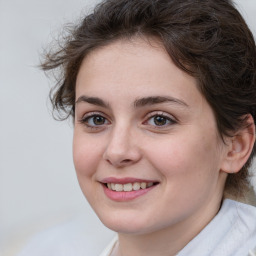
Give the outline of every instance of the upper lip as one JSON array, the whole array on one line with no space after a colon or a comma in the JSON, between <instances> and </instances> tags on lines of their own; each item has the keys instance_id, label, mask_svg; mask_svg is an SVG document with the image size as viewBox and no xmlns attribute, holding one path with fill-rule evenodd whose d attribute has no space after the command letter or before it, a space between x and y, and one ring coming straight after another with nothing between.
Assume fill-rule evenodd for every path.
<instances>
[{"instance_id":1,"label":"upper lip","mask_svg":"<svg viewBox=\"0 0 256 256\"><path fill-rule=\"evenodd\" d=\"M150 183L150 182L155 183L159 181L153 180L143 179L130 177L120 178L112 177L108 177L103 179L99 182L104 183L108 183L123 184L139 182L139 183L143 182Z\"/></svg>"}]
</instances>

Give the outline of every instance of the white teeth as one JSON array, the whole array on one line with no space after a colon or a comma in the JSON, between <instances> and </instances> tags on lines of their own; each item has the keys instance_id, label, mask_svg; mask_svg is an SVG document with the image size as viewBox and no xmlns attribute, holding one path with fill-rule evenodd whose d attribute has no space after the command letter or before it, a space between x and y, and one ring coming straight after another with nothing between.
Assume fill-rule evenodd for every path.
<instances>
[{"instance_id":1,"label":"white teeth","mask_svg":"<svg viewBox=\"0 0 256 256\"><path fill-rule=\"evenodd\" d=\"M124 184L123 186L123 190L126 191L132 191L133 186L132 185L131 183L127 183L129 184Z\"/></svg>"},{"instance_id":2,"label":"white teeth","mask_svg":"<svg viewBox=\"0 0 256 256\"><path fill-rule=\"evenodd\" d=\"M145 189L146 187L146 183L144 182L143 181L140 185L142 189Z\"/></svg>"},{"instance_id":3,"label":"white teeth","mask_svg":"<svg viewBox=\"0 0 256 256\"><path fill-rule=\"evenodd\" d=\"M123 191L123 185L121 184L115 184L115 190L121 192L119 191Z\"/></svg>"},{"instance_id":4,"label":"white teeth","mask_svg":"<svg viewBox=\"0 0 256 256\"><path fill-rule=\"evenodd\" d=\"M146 182L137 182L133 183L122 184L114 183L107 183L107 187L111 190L120 192L122 191L129 192L133 190L134 191L140 190L141 189L145 189L153 186L153 182L146 183Z\"/></svg>"},{"instance_id":5,"label":"white teeth","mask_svg":"<svg viewBox=\"0 0 256 256\"><path fill-rule=\"evenodd\" d=\"M136 182L133 184L133 190L135 190L135 191L140 189L140 183Z\"/></svg>"}]
</instances>

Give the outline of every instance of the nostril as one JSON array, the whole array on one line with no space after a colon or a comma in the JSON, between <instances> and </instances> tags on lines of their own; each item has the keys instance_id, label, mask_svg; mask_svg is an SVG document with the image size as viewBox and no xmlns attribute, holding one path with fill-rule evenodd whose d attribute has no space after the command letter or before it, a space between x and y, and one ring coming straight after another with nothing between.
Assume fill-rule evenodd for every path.
<instances>
[{"instance_id":1,"label":"nostril","mask_svg":"<svg viewBox=\"0 0 256 256\"><path fill-rule=\"evenodd\" d=\"M128 163L132 160L128 159L124 159L123 161L122 159L122 163Z\"/></svg>"},{"instance_id":2,"label":"nostril","mask_svg":"<svg viewBox=\"0 0 256 256\"><path fill-rule=\"evenodd\" d=\"M122 160L114 165L116 165L116 167L123 167L129 165L133 162L131 159L126 159Z\"/></svg>"},{"instance_id":3,"label":"nostril","mask_svg":"<svg viewBox=\"0 0 256 256\"><path fill-rule=\"evenodd\" d=\"M128 164L132 162L133 161L129 159L125 159L120 161L114 162L116 161L111 161L110 159L106 159L108 160L106 161L112 165L118 166L118 167L127 165Z\"/></svg>"}]
</instances>

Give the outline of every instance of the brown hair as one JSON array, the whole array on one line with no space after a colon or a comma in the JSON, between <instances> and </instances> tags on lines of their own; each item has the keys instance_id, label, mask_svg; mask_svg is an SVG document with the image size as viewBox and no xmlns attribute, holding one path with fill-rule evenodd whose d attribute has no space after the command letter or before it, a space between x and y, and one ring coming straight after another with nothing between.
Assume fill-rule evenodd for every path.
<instances>
[{"instance_id":1,"label":"brown hair","mask_svg":"<svg viewBox=\"0 0 256 256\"><path fill-rule=\"evenodd\" d=\"M219 133L222 137L231 136L241 128L250 125L247 121L248 114L252 115L255 123L256 117L256 51L253 36L244 20L231 1L227 0L107 0L97 6L92 14L86 16L79 25L71 29L60 48L44 55L45 59L41 66L45 70L60 70L55 89L51 93L51 99L54 109L58 111L60 120L74 115L75 107L75 90L76 78L82 61L88 53L99 47L109 44L117 39L126 39L136 36L157 37L161 41L171 58L178 67L197 79L200 90L214 111ZM230 190L234 194L240 194L247 186L248 169L256 152L255 145L250 157L239 173L229 175L226 184L226 190Z\"/></svg>"}]
</instances>

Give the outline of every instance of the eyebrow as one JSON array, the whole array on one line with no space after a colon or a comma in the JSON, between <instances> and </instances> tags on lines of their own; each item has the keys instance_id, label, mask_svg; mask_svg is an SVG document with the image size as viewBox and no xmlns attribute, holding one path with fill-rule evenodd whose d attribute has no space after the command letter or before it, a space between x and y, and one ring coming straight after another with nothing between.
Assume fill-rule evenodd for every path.
<instances>
[{"instance_id":1,"label":"eyebrow","mask_svg":"<svg viewBox=\"0 0 256 256\"><path fill-rule=\"evenodd\" d=\"M188 104L181 100L173 97L168 96L149 96L151 97L146 97L135 100L134 105L136 107L140 107L157 104L161 103L165 103L168 102L178 104L182 106L188 107Z\"/></svg>"},{"instance_id":2,"label":"eyebrow","mask_svg":"<svg viewBox=\"0 0 256 256\"><path fill-rule=\"evenodd\" d=\"M164 103L168 102L178 104L182 106L188 107L188 104L181 100L173 97L168 96L151 96L149 97L145 97L138 99L134 101L134 107L136 108L153 105L157 104ZM109 104L105 102L101 99L97 97L87 97L89 96L82 95L76 100L75 104L77 104L81 102L86 102L90 104L95 105L106 108L110 108Z\"/></svg>"},{"instance_id":3,"label":"eyebrow","mask_svg":"<svg viewBox=\"0 0 256 256\"><path fill-rule=\"evenodd\" d=\"M95 105L106 108L109 108L109 104L106 103L101 99L97 97L88 97L84 95L82 96L81 96L76 100L75 104L77 104L81 102L87 102L87 103Z\"/></svg>"}]
</instances>

